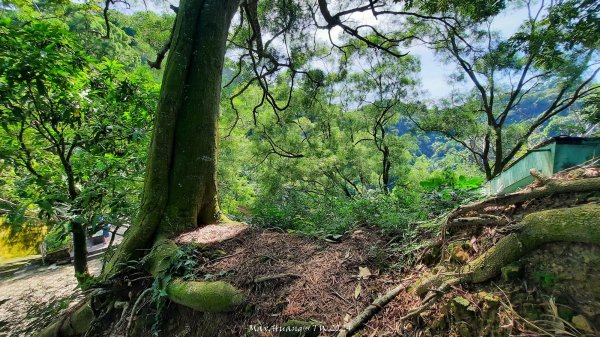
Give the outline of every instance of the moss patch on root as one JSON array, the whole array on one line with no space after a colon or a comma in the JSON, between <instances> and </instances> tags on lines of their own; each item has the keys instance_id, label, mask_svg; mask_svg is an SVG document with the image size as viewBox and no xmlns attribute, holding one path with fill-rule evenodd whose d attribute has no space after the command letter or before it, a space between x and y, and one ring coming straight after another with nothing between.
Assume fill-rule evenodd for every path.
<instances>
[{"instance_id":1,"label":"moss patch on root","mask_svg":"<svg viewBox=\"0 0 600 337\"><path fill-rule=\"evenodd\" d=\"M177 278L166 285L166 293L171 301L201 312L211 312L213 313L230 311L243 302L243 295L237 288L230 284L222 281L208 282L187 281L179 278ZM159 277L168 272L177 256L178 246L173 240L159 238L147 258L149 272L155 277Z\"/></svg>"},{"instance_id":2,"label":"moss patch on root","mask_svg":"<svg viewBox=\"0 0 600 337\"><path fill-rule=\"evenodd\" d=\"M178 247L174 241L166 239L159 239L155 244L150 252L146 258L148 262L148 270L153 276L157 277L168 271L168 270L173 263L177 255Z\"/></svg>"},{"instance_id":3,"label":"moss patch on root","mask_svg":"<svg viewBox=\"0 0 600 337\"><path fill-rule=\"evenodd\" d=\"M242 303L243 299L242 293L236 288L230 284L222 281L208 282L185 281L177 279L167 284L166 291L169 299L176 303L180 304L198 311L205 312L225 312L230 311Z\"/></svg>"}]
</instances>

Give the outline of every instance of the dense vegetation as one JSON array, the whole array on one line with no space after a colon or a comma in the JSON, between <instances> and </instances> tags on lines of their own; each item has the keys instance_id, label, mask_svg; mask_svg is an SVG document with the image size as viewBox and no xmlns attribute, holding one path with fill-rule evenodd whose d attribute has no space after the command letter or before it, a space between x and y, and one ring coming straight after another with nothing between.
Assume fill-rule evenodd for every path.
<instances>
[{"instance_id":1,"label":"dense vegetation","mask_svg":"<svg viewBox=\"0 0 600 337\"><path fill-rule=\"evenodd\" d=\"M476 81L472 91L459 92L439 102L427 102L420 98L419 59L409 56L398 58L385 51L375 51L359 44L340 56L321 46L297 61L307 63L310 57L321 57L331 64L328 72L318 67L299 75L292 91L282 72L271 89L278 100L287 99L288 109L279 111L264 103L261 85L247 85L242 79L252 77L250 67L238 68L233 58L226 69L226 85L221 105L219 171L222 209L232 217L268 227L319 234L340 234L358 224L374 224L390 231L406 231L410 223L438 215L476 194L466 192L477 187L480 177L491 177L537 139L560 134L583 134L597 124L595 96L576 83L588 84L597 41L590 38L570 46L545 46L550 40L532 33L551 34L560 22L531 17L514 36L499 41L501 34L465 15L461 36L422 21L414 26L449 63L458 62L456 81ZM112 223L129 223L137 205L149 136L149 126L158 95L160 72L146 66L168 38L173 15L139 11L129 16L111 9L109 31L105 30L102 9L91 4L37 3L34 8L17 3L3 9L1 71L3 212L18 231L23 222L63 224L68 228L74 222L84 224L91 233L102 216ZM490 130L501 130L507 140L500 143L515 153L502 157L492 148ZM527 92L507 91L503 81L516 74L524 81L536 80L520 89ZM501 116L489 119L490 101L495 95ZM525 47L534 43L538 49L556 48L542 58ZM543 80L566 81L565 90L551 89ZM588 23L583 23L562 34L577 34ZM563 18L562 7L550 15ZM502 159L505 163L492 165L494 158ZM576 90L581 99L567 94ZM565 44L574 38L562 35ZM475 49L476 44L485 45L487 49ZM581 12L593 10L582 5ZM457 46L457 37L466 45ZM572 56L584 53L583 59Z\"/></svg>"},{"instance_id":2,"label":"dense vegetation","mask_svg":"<svg viewBox=\"0 0 600 337\"><path fill-rule=\"evenodd\" d=\"M100 18L89 15L89 8L71 6L64 8L56 9L58 17L45 19L48 14L28 11L19 12L7 11L1 22L3 51L1 56L2 72L0 107L2 115L3 198L6 202L6 216L16 229L25 221L39 223L63 226L68 230L83 232L82 223L91 232L96 231L99 218L103 216L114 222L125 221L134 210L137 202L148 139L148 130L159 86L156 75L141 66L142 52L131 49L131 38L123 33L99 49L94 35L75 35L72 30L80 26L93 25ZM116 52L120 45L132 55L126 55ZM135 55L138 61L126 60ZM123 60L116 59L114 55L119 55ZM67 22L60 18L70 18Z\"/></svg>"},{"instance_id":3,"label":"dense vegetation","mask_svg":"<svg viewBox=\"0 0 600 337\"><path fill-rule=\"evenodd\" d=\"M133 251L148 250L166 238L202 224L231 219L281 231L298 232L332 240L354 228L366 226L413 241L418 223L440 216L466 202L483 198L479 188L529 149L551 135L600 135L598 68L599 6L595 1L519 2L410 1L403 5L373 1L366 5L352 2L350 9L327 7L327 2L260 1L244 1L237 15L237 1L225 1L224 26L205 36L193 30L216 17L193 16L199 5L184 1L175 12L129 11L110 8L118 2L1 1L0 12L0 211L11 231L23 231L23 224L52 227L52 242L65 243L69 232L73 235L76 274L82 281L87 279L85 239L103 223L138 226L109 264L108 273L117 273L125 260L140 258ZM427 47L447 66L449 83L456 88L439 100L427 99L420 77L421 63L417 56L404 53L419 43ZM511 32L496 31L493 22L503 15L525 12L522 24ZM357 22L341 20L354 12L365 16ZM374 27L370 23L369 12L383 20Z\"/></svg>"}]
</instances>

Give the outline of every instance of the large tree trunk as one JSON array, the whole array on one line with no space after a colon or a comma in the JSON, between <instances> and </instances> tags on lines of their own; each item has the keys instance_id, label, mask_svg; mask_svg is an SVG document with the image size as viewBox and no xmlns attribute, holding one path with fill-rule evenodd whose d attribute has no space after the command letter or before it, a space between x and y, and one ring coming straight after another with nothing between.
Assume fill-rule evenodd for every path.
<instances>
[{"instance_id":1,"label":"large tree trunk","mask_svg":"<svg viewBox=\"0 0 600 337\"><path fill-rule=\"evenodd\" d=\"M128 261L141 258L149 252L150 273L158 278L168 269L177 249L175 243L169 239L184 231L206 224L223 220L217 200L216 177L217 153L217 123L221 90L221 79L228 32L231 20L238 7L239 0L182 0L179 7L164 75L146 171L145 183L139 213L118 249L105 266L103 275L106 279L121 271ZM228 310L240 304L242 296L236 288L224 282L199 282L174 279L166 284L165 288L169 298L176 302L194 309L210 312ZM90 308L94 301L86 302L81 310L74 311L40 332L37 336L70 336L79 335L89 329L98 312Z\"/></svg>"},{"instance_id":2,"label":"large tree trunk","mask_svg":"<svg viewBox=\"0 0 600 337\"><path fill-rule=\"evenodd\" d=\"M221 88L221 79L228 31L231 20L238 7L239 0L181 0L178 12L164 75L147 168L141 206L136 219L119 248L104 270L108 274L115 272L121 263L134 258L139 258L142 250L150 248L157 237L170 236L201 225L220 221L222 217L217 200L216 177L217 151L217 125Z\"/></svg>"}]
</instances>

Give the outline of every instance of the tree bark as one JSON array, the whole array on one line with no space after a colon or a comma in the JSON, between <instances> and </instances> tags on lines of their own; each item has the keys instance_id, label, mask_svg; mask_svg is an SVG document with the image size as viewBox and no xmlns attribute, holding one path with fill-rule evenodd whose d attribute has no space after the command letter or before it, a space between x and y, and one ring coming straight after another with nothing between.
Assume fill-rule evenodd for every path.
<instances>
[{"instance_id":1,"label":"tree bark","mask_svg":"<svg viewBox=\"0 0 600 337\"><path fill-rule=\"evenodd\" d=\"M70 220L71 227L73 250L73 260L75 275L77 279L80 283L89 277L89 273L87 261L87 238L85 225L76 220ZM73 205L76 202L79 192L76 186L75 178L72 165L70 161L70 155L65 154L65 150L57 146L57 150L67 178L68 194ZM78 210L76 215L79 215Z\"/></svg>"},{"instance_id":2,"label":"tree bark","mask_svg":"<svg viewBox=\"0 0 600 337\"><path fill-rule=\"evenodd\" d=\"M450 216L452 220L470 212L481 211L488 207L494 207L515 204L529 200L541 198L553 195L573 193L584 193L600 191L600 178L596 177L587 179L569 180L564 181L557 179L551 179L542 187L527 191L521 191L494 197L475 203L463 206L454 211Z\"/></svg>"},{"instance_id":3,"label":"tree bark","mask_svg":"<svg viewBox=\"0 0 600 337\"><path fill-rule=\"evenodd\" d=\"M87 260L87 244L85 226L77 221L71 221L71 230L73 234L73 254L75 275L79 282L85 280L89 275Z\"/></svg>"},{"instance_id":4,"label":"tree bark","mask_svg":"<svg viewBox=\"0 0 600 337\"><path fill-rule=\"evenodd\" d=\"M222 72L228 31L231 20L239 5L239 0L181 0L174 28L171 47L167 60L154 127L140 210L135 221L105 270L105 275L115 272L120 264L128 260L141 257L142 252L152 247L154 239L159 235L169 237L204 224L214 223L223 219L217 200L216 168L217 160L217 119L219 111Z\"/></svg>"},{"instance_id":5,"label":"tree bark","mask_svg":"<svg viewBox=\"0 0 600 337\"><path fill-rule=\"evenodd\" d=\"M383 145L383 149L382 170L382 175L383 191L385 194L389 194L390 190L390 175L389 175L391 167L390 155L390 151L388 146L387 145Z\"/></svg>"}]
</instances>

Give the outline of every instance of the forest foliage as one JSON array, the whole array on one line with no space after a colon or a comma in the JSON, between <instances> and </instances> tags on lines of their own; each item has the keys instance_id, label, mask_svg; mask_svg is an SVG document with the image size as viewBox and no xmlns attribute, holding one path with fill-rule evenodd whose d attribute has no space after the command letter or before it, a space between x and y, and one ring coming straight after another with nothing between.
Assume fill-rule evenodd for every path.
<instances>
[{"instance_id":1,"label":"forest foliage","mask_svg":"<svg viewBox=\"0 0 600 337\"><path fill-rule=\"evenodd\" d=\"M372 225L392 233L412 233L414 224L441 214L467 201L482 197L478 187L544 137L561 134L592 135L599 133L597 70L599 35L594 1L564 1L554 7L534 2L514 6L532 6L522 26L510 37L494 30L491 21L509 5L474 7L452 2L414 1L413 8L424 13L443 13L453 18L454 26L410 19L402 23L410 30L396 32L399 41L424 43L448 64L450 82L473 89L458 91L439 101L426 100L420 78L420 59L411 55L397 57L394 53L370 48L369 44L349 37L344 47L332 48L316 40L290 46L289 60L302 72L283 71L272 74L268 97L261 81L248 83L254 67L237 59L236 42L251 38L251 32L238 27L232 30L226 67L220 119L219 188L222 210L233 219L280 230L324 236L339 235L358 225ZM4 1L0 10L0 210L15 231L24 223L62 226L66 234L72 221L85 224L90 233L97 231L101 218L116 224L129 224L138 206L154 111L158 100L162 71L148 67L169 37L175 14L110 10L106 18L100 4L50 1L34 2ZM310 37L302 23L302 5L287 5L283 2L263 1L258 9L262 19L268 19L268 6L277 9L272 26L262 27L274 34L282 18L294 23L295 35Z\"/></svg>"}]
</instances>

